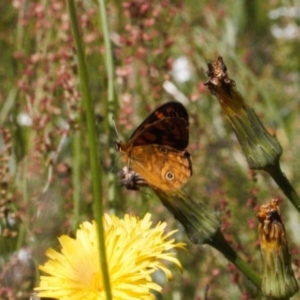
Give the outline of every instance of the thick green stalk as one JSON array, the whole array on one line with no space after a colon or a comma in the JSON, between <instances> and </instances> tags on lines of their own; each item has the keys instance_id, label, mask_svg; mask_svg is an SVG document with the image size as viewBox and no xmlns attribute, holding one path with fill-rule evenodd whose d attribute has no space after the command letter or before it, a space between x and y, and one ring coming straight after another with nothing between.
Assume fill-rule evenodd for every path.
<instances>
[{"instance_id":1,"label":"thick green stalk","mask_svg":"<svg viewBox=\"0 0 300 300\"><path fill-rule=\"evenodd\" d=\"M106 256L106 252L104 236L103 223L102 191L102 179L99 164L99 160L97 155L95 121L91 95L89 90L88 73L86 68L85 57L82 40L80 36L76 13L75 5L73 0L68 0L69 13L76 46L78 61L78 66L81 90L82 94L83 102L85 105L88 133L87 131L89 145L90 157L90 162L92 177L92 182L94 202L94 214L97 225L101 267L103 276L104 286L106 293L107 300L112 299L110 285Z\"/></svg>"},{"instance_id":2,"label":"thick green stalk","mask_svg":"<svg viewBox=\"0 0 300 300\"><path fill-rule=\"evenodd\" d=\"M259 289L261 289L261 287L262 281L260 277L246 262L241 259L228 243L225 239L221 232L218 230L217 232L207 243L219 251L233 264Z\"/></svg>"},{"instance_id":3,"label":"thick green stalk","mask_svg":"<svg viewBox=\"0 0 300 300\"><path fill-rule=\"evenodd\" d=\"M279 162L270 167L265 168L265 171L269 173L269 174L281 189L286 196L291 202L300 214L300 199L296 192L292 186L287 178L281 170Z\"/></svg>"}]
</instances>

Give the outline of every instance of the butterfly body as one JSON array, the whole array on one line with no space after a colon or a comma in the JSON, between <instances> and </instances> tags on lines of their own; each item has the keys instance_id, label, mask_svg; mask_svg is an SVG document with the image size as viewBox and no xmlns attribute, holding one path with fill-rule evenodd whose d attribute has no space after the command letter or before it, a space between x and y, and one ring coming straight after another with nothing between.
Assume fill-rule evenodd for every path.
<instances>
[{"instance_id":1,"label":"butterfly body","mask_svg":"<svg viewBox=\"0 0 300 300\"><path fill-rule=\"evenodd\" d=\"M127 144L116 142L117 149L121 154L123 161L143 178L150 186L163 190L172 190L181 188L192 174L192 169L190 155L185 149L187 147L189 138L188 129L188 115L185 109L180 103L174 102L170 102L163 105L156 110L135 130Z\"/></svg>"}]
</instances>

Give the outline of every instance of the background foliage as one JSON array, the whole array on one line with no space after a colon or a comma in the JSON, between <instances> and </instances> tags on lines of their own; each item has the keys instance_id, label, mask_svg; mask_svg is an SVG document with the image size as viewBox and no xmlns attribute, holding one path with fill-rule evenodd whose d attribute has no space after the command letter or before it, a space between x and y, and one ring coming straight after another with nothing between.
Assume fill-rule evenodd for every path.
<instances>
[{"instance_id":1,"label":"background foliage","mask_svg":"<svg viewBox=\"0 0 300 300\"><path fill-rule=\"evenodd\" d=\"M170 100L178 100L185 104L190 115L190 149L193 159L193 176L185 187L186 191L221 214L223 232L232 245L256 270L260 272L260 253L257 241L257 221L254 214L259 205L275 197L284 197L269 177L262 173L250 172L237 141L218 104L205 87L207 61L223 55L231 78L235 80L238 89L270 130L274 131L284 150L281 160L282 168L296 190L300 191L299 130L300 83L299 36L299 2L295 1L223 1L167 0L161 1L129 0L108 2L107 9L115 66L115 120L122 139L127 140L134 129L155 107ZM60 0L44 1L1 1L0 40L1 57L0 72L0 182L1 186L0 215L0 299L28 299L36 280L37 273L36 266L45 260L44 252L49 246L57 247L57 236L63 233L71 234L78 222L92 218L92 200L86 136L86 125L81 105L73 41L66 3ZM255 293L246 279L217 252L211 248L193 245L187 238L182 229L155 196L148 191L130 192L114 183L114 177L121 165L109 151L117 138L116 134L110 132L107 119L108 109L104 101L107 97L107 79L103 54L105 52L96 3L88 0L76 2L83 35L98 130L98 147L101 160L105 209L121 216L126 212L142 216L150 210L155 221L166 220L170 229L179 227L178 239L187 241L188 253L182 251L178 254L184 268L182 276L176 269L173 281L168 284L159 272L155 279L164 284L164 291L156 299L204 299L205 288L209 284L209 298L224 299L224 294L230 299L252 299ZM280 208L287 228L295 274L299 279L299 217L284 198ZM180 72L175 68L181 63Z\"/></svg>"}]
</instances>

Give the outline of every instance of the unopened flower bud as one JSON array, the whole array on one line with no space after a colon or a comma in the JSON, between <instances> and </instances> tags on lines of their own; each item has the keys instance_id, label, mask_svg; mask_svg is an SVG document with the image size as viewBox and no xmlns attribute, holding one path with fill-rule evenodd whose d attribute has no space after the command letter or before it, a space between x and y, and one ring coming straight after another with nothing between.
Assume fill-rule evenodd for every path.
<instances>
[{"instance_id":1,"label":"unopened flower bud","mask_svg":"<svg viewBox=\"0 0 300 300\"><path fill-rule=\"evenodd\" d=\"M269 299L288 299L294 295L298 290L298 284L295 278L291 265L291 257L288 248L285 229L279 213L278 200L274 199L266 205L262 205L257 215L260 222L259 229L259 234L261 247L263 270L262 292Z\"/></svg>"},{"instance_id":2,"label":"unopened flower bud","mask_svg":"<svg viewBox=\"0 0 300 300\"><path fill-rule=\"evenodd\" d=\"M245 154L250 169L265 169L276 164L279 160L280 156L282 153L282 147L274 136L269 133L258 118L253 109L246 104L241 94L235 89L235 82L228 77L227 70L222 58L220 56L217 61L208 63L208 72L209 79L206 84L213 95L217 97L222 108L234 131Z\"/></svg>"}]
</instances>

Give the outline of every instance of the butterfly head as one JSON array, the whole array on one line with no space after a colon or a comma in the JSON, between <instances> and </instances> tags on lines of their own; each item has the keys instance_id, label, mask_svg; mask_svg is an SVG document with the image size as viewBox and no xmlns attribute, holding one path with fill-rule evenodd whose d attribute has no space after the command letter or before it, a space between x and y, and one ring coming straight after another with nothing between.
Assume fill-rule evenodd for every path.
<instances>
[{"instance_id":1,"label":"butterfly head","mask_svg":"<svg viewBox=\"0 0 300 300\"><path fill-rule=\"evenodd\" d=\"M121 151L121 146L122 148L121 143L122 142L117 141L114 142L115 149L119 152Z\"/></svg>"}]
</instances>

